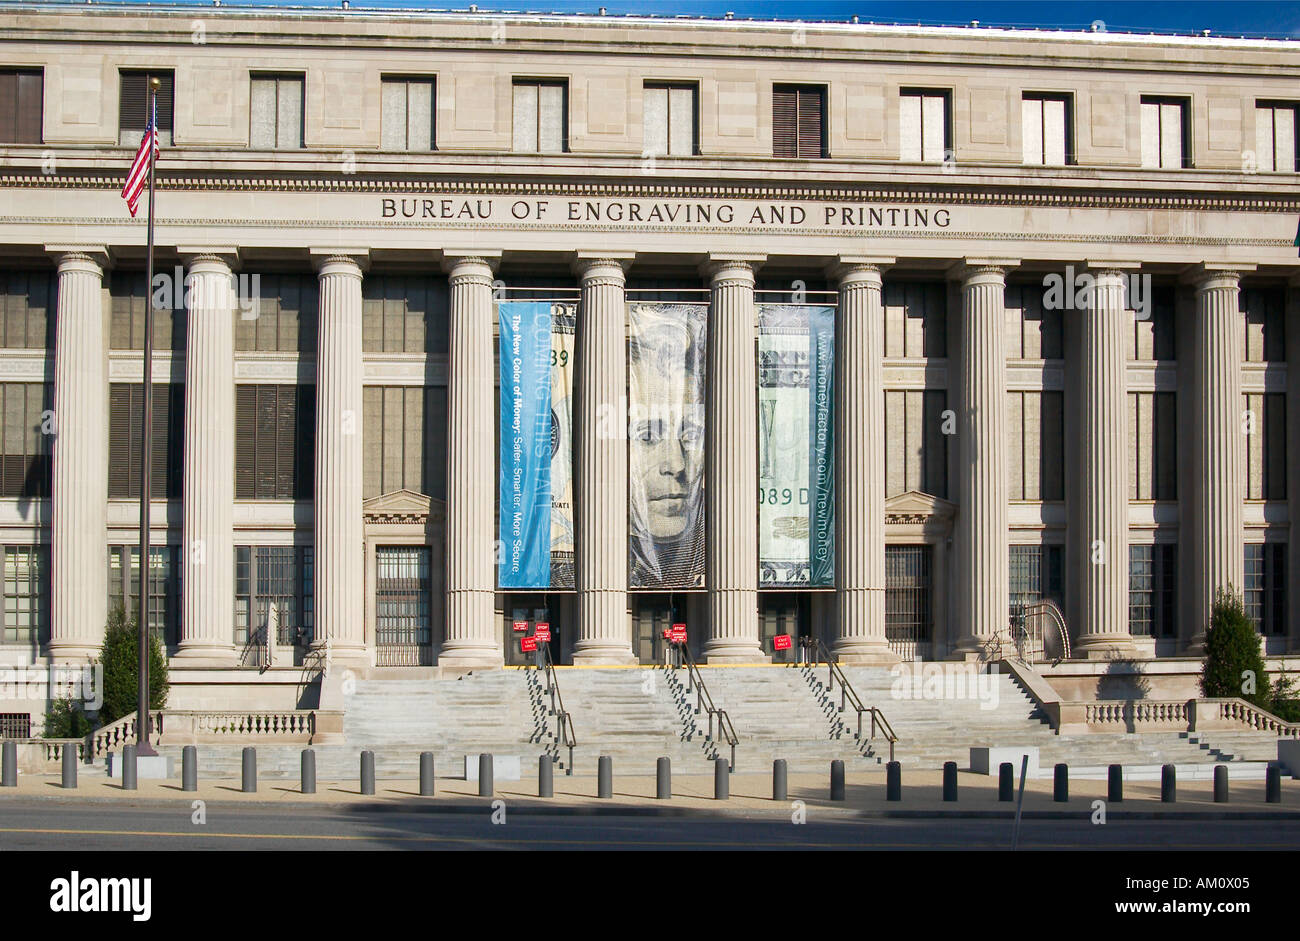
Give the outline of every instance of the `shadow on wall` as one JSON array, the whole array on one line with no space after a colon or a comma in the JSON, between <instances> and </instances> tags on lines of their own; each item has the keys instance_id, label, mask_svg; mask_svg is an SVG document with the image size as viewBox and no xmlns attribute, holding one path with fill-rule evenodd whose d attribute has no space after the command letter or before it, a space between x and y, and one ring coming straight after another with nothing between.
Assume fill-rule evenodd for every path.
<instances>
[{"instance_id":1,"label":"shadow on wall","mask_svg":"<svg viewBox=\"0 0 1300 941\"><path fill-rule=\"evenodd\" d=\"M1110 660L1105 672L1099 677L1096 694L1097 700L1135 700L1147 698L1150 691L1150 680L1143 674L1141 661L1131 658L1120 657Z\"/></svg>"}]
</instances>

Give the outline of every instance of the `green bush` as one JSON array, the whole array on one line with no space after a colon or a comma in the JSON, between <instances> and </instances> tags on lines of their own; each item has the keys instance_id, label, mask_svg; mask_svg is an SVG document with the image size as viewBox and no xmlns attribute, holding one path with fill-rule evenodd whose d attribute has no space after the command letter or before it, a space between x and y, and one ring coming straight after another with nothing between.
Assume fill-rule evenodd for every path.
<instances>
[{"instance_id":1,"label":"green bush","mask_svg":"<svg viewBox=\"0 0 1300 941\"><path fill-rule=\"evenodd\" d=\"M49 739L62 739L83 738L94 730L94 725L81 708L81 704L67 696L53 701L50 705L46 718L43 737Z\"/></svg>"},{"instance_id":2,"label":"green bush","mask_svg":"<svg viewBox=\"0 0 1300 941\"><path fill-rule=\"evenodd\" d=\"M1262 709L1269 710L1273 705L1273 689L1266 675L1257 632L1246 614L1240 597L1231 591L1221 589L1216 595L1205 639L1205 654L1200 681L1203 696L1207 698L1239 697Z\"/></svg>"},{"instance_id":3,"label":"green bush","mask_svg":"<svg viewBox=\"0 0 1300 941\"><path fill-rule=\"evenodd\" d=\"M110 614L103 648L99 661L103 668L103 702L99 712L100 723L107 725L137 710L138 700L138 651L139 633L135 616L128 618L119 602ZM167 661L157 636L151 632L149 643L149 696L151 709L165 708L168 688L168 670Z\"/></svg>"},{"instance_id":4,"label":"green bush","mask_svg":"<svg viewBox=\"0 0 1300 941\"><path fill-rule=\"evenodd\" d=\"M1283 672L1274 680L1271 691L1272 703L1270 710L1273 714L1287 722L1300 722L1300 692L1295 688L1295 684L1291 677Z\"/></svg>"}]
</instances>

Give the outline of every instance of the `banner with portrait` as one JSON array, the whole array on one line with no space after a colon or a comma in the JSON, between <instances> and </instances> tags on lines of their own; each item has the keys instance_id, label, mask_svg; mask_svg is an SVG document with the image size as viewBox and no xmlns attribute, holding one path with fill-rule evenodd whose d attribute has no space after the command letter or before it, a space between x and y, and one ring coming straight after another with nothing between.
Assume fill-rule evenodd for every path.
<instances>
[{"instance_id":1,"label":"banner with portrait","mask_svg":"<svg viewBox=\"0 0 1300 941\"><path fill-rule=\"evenodd\" d=\"M779 587L818 587L834 585L834 307L806 305L760 305L758 391L759 421L759 539L760 585Z\"/></svg>"},{"instance_id":2,"label":"banner with portrait","mask_svg":"<svg viewBox=\"0 0 1300 941\"><path fill-rule=\"evenodd\" d=\"M705 574L704 540L705 522L704 488L707 304L633 303L628 305L630 331L628 357L628 422L629 586L634 588L679 589L703 587Z\"/></svg>"}]
</instances>

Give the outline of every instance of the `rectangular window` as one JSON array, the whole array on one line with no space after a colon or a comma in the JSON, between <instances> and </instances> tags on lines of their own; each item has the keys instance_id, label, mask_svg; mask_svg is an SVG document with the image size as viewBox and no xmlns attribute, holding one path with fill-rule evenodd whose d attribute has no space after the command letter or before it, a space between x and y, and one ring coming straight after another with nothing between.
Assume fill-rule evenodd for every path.
<instances>
[{"instance_id":1,"label":"rectangular window","mask_svg":"<svg viewBox=\"0 0 1300 941\"><path fill-rule=\"evenodd\" d=\"M7 644L25 644L37 649L49 641L49 549L45 546L4 546L4 576L5 608L3 641Z\"/></svg>"},{"instance_id":2,"label":"rectangular window","mask_svg":"<svg viewBox=\"0 0 1300 941\"><path fill-rule=\"evenodd\" d=\"M928 654L933 630L932 597L932 548L927 545L888 545L885 550L886 572L886 638L891 650L905 660Z\"/></svg>"},{"instance_id":3,"label":"rectangular window","mask_svg":"<svg viewBox=\"0 0 1300 941\"><path fill-rule=\"evenodd\" d=\"M259 547L237 546L235 552L234 641L247 662L249 646L265 646L268 628L274 628L277 645L302 648L310 645L313 635L313 547Z\"/></svg>"},{"instance_id":4,"label":"rectangular window","mask_svg":"<svg viewBox=\"0 0 1300 941\"><path fill-rule=\"evenodd\" d=\"M1182 98L1143 96L1141 100L1141 125L1142 167L1168 169L1190 167L1190 142L1187 115L1187 100Z\"/></svg>"},{"instance_id":5,"label":"rectangular window","mask_svg":"<svg viewBox=\"0 0 1300 941\"><path fill-rule=\"evenodd\" d=\"M140 499L141 448L144 414L143 383L115 383L110 385L108 494L110 498ZM150 485L152 499L178 499L182 497L184 413L183 384L153 384L152 405Z\"/></svg>"},{"instance_id":6,"label":"rectangular window","mask_svg":"<svg viewBox=\"0 0 1300 941\"><path fill-rule=\"evenodd\" d=\"M431 595L431 575L430 550L428 546L376 547L376 661L378 666L419 666L432 664Z\"/></svg>"},{"instance_id":7,"label":"rectangular window","mask_svg":"<svg viewBox=\"0 0 1300 941\"><path fill-rule=\"evenodd\" d=\"M693 156L697 151L697 91L695 85L675 85L646 83L644 92L644 156Z\"/></svg>"},{"instance_id":8,"label":"rectangular window","mask_svg":"<svg viewBox=\"0 0 1300 941\"><path fill-rule=\"evenodd\" d=\"M19 739L31 738L31 713L0 713L0 739L8 738Z\"/></svg>"},{"instance_id":9,"label":"rectangular window","mask_svg":"<svg viewBox=\"0 0 1300 941\"><path fill-rule=\"evenodd\" d=\"M1287 574L1286 545L1282 543L1266 543L1262 544L1249 544L1244 547L1244 561L1245 579L1244 604L1247 615L1260 633L1268 635L1282 635L1286 634L1287 604L1286 588Z\"/></svg>"},{"instance_id":10,"label":"rectangular window","mask_svg":"<svg viewBox=\"0 0 1300 941\"><path fill-rule=\"evenodd\" d=\"M111 302L110 333L110 349L143 351L145 316L149 293L146 289L146 279L143 271L113 271L109 279ZM155 305L153 315L153 348L155 352L184 352L186 315L182 296L173 300L173 307Z\"/></svg>"},{"instance_id":11,"label":"rectangular window","mask_svg":"<svg viewBox=\"0 0 1300 941\"><path fill-rule=\"evenodd\" d=\"M567 151L567 83L562 81L516 80L513 87L513 151L521 153L561 153Z\"/></svg>"},{"instance_id":12,"label":"rectangular window","mask_svg":"<svg viewBox=\"0 0 1300 941\"><path fill-rule=\"evenodd\" d=\"M1009 499L1017 501L1056 501L1064 499L1063 472L1063 393L1059 391L1025 392L1008 392L1008 413L1007 418Z\"/></svg>"},{"instance_id":13,"label":"rectangular window","mask_svg":"<svg viewBox=\"0 0 1300 941\"><path fill-rule=\"evenodd\" d=\"M382 148L389 151L427 152L434 150L435 81L431 78L413 78L383 77L381 86Z\"/></svg>"},{"instance_id":14,"label":"rectangular window","mask_svg":"<svg viewBox=\"0 0 1300 941\"><path fill-rule=\"evenodd\" d=\"M241 314L235 321L235 350L240 351L313 353L315 349L318 317L319 281L313 274L256 274L258 294L256 316L247 319Z\"/></svg>"},{"instance_id":15,"label":"rectangular window","mask_svg":"<svg viewBox=\"0 0 1300 941\"><path fill-rule=\"evenodd\" d=\"M181 614L180 545L172 546L150 546L149 554L150 562L148 577L148 623L151 630L167 646L174 646L179 643ZM108 602L110 611L120 604L129 616L139 609L140 551L138 546L110 546L108 564Z\"/></svg>"},{"instance_id":16,"label":"rectangular window","mask_svg":"<svg viewBox=\"0 0 1300 941\"><path fill-rule=\"evenodd\" d=\"M910 282L885 280L883 287L884 346L885 357L898 358L946 357L946 312L947 296L946 285L942 282Z\"/></svg>"},{"instance_id":17,"label":"rectangular window","mask_svg":"<svg viewBox=\"0 0 1300 941\"><path fill-rule=\"evenodd\" d=\"M367 498L401 489L405 489L432 496L445 494L445 460L446 422L446 387L382 387L368 386L363 391L364 472L363 477L363 496Z\"/></svg>"},{"instance_id":18,"label":"rectangular window","mask_svg":"<svg viewBox=\"0 0 1300 941\"><path fill-rule=\"evenodd\" d=\"M1176 545L1130 545L1129 600L1129 630L1134 636L1176 637L1175 605L1177 573L1175 563Z\"/></svg>"},{"instance_id":19,"label":"rectangular window","mask_svg":"<svg viewBox=\"0 0 1300 941\"><path fill-rule=\"evenodd\" d=\"M252 75L251 80L250 121L250 148L263 150L298 149L304 147L304 128L303 105L304 77L300 75Z\"/></svg>"},{"instance_id":20,"label":"rectangular window","mask_svg":"<svg viewBox=\"0 0 1300 941\"><path fill-rule=\"evenodd\" d=\"M773 157L817 159L828 155L825 132L826 120L826 89L820 86L777 85L773 87Z\"/></svg>"},{"instance_id":21,"label":"rectangular window","mask_svg":"<svg viewBox=\"0 0 1300 941\"><path fill-rule=\"evenodd\" d=\"M0 69L0 144L41 144L43 139L42 123L43 103L43 71L39 69L32 70Z\"/></svg>"},{"instance_id":22,"label":"rectangular window","mask_svg":"<svg viewBox=\"0 0 1300 941\"><path fill-rule=\"evenodd\" d=\"M445 279L380 275L366 278L363 284L363 352L448 353L449 326L448 287Z\"/></svg>"},{"instance_id":23,"label":"rectangular window","mask_svg":"<svg viewBox=\"0 0 1300 941\"><path fill-rule=\"evenodd\" d=\"M1242 357L1244 362L1285 362L1285 291L1279 288L1247 288L1239 292L1239 309L1242 315Z\"/></svg>"},{"instance_id":24,"label":"rectangular window","mask_svg":"<svg viewBox=\"0 0 1300 941\"><path fill-rule=\"evenodd\" d=\"M50 431L53 412L53 385L41 383L0 383L0 496L46 498L51 494Z\"/></svg>"},{"instance_id":25,"label":"rectangular window","mask_svg":"<svg viewBox=\"0 0 1300 941\"><path fill-rule=\"evenodd\" d=\"M315 387L306 385L238 385L236 389L235 497L242 500L274 500L311 499L314 487Z\"/></svg>"},{"instance_id":26,"label":"rectangular window","mask_svg":"<svg viewBox=\"0 0 1300 941\"><path fill-rule=\"evenodd\" d=\"M1287 496L1286 473L1286 393L1244 394L1247 469L1246 500L1285 500Z\"/></svg>"},{"instance_id":27,"label":"rectangular window","mask_svg":"<svg viewBox=\"0 0 1300 941\"><path fill-rule=\"evenodd\" d=\"M886 495L891 497L907 491L919 491L947 498L947 435L942 434L943 412L946 408L946 390L888 390L885 394L885 428Z\"/></svg>"},{"instance_id":28,"label":"rectangular window","mask_svg":"<svg viewBox=\"0 0 1300 941\"><path fill-rule=\"evenodd\" d=\"M949 93L944 91L913 89L901 89L900 94L900 161L917 163L943 163L952 150L951 123L949 117Z\"/></svg>"},{"instance_id":29,"label":"rectangular window","mask_svg":"<svg viewBox=\"0 0 1300 941\"><path fill-rule=\"evenodd\" d=\"M148 98L149 79L157 77L161 83L156 97L159 141L160 146L165 147L172 145L173 119L174 80L172 70L141 71L123 70L120 75L119 120L119 145L138 148L149 117Z\"/></svg>"},{"instance_id":30,"label":"rectangular window","mask_svg":"<svg viewBox=\"0 0 1300 941\"><path fill-rule=\"evenodd\" d=\"M1129 439L1130 443L1129 478L1129 500L1177 500L1176 392L1133 392L1128 394Z\"/></svg>"},{"instance_id":31,"label":"rectangular window","mask_svg":"<svg viewBox=\"0 0 1300 941\"><path fill-rule=\"evenodd\" d=\"M54 349L55 309L57 305L57 277L52 270L0 270L0 319L0 346L11 349Z\"/></svg>"},{"instance_id":32,"label":"rectangular window","mask_svg":"<svg viewBox=\"0 0 1300 941\"><path fill-rule=\"evenodd\" d=\"M1045 290L1041 283L1011 283L1005 289L1005 307L1007 330L1007 346L1006 355L1008 359L1063 359L1062 311L1045 308L1043 302Z\"/></svg>"},{"instance_id":33,"label":"rectangular window","mask_svg":"<svg viewBox=\"0 0 1300 941\"><path fill-rule=\"evenodd\" d=\"M1071 97L1066 95L1026 92L1022 98L1022 131L1023 161L1025 165L1040 166L1062 166L1073 163Z\"/></svg>"},{"instance_id":34,"label":"rectangular window","mask_svg":"<svg viewBox=\"0 0 1300 941\"><path fill-rule=\"evenodd\" d=\"M1063 564L1064 550L1062 546L1046 545L1042 546L1010 546L1009 551L1009 595L1012 613L1022 606L1049 599L1064 608L1063 577Z\"/></svg>"},{"instance_id":35,"label":"rectangular window","mask_svg":"<svg viewBox=\"0 0 1300 941\"><path fill-rule=\"evenodd\" d=\"M1256 107L1256 150L1257 170L1264 172L1295 172L1300 164L1300 149L1296 132L1299 107L1295 102L1276 102L1258 101Z\"/></svg>"},{"instance_id":36,"label":"rectangular window","mask_svg":"<svg viewBox=\"0 0 1300 941\"><path fill-rule=\"evenodd\" d=\"M1171 286L1157 286L1152 288L1147 317L1142 317L1130 306L1133 318L1133 329L1128 351L1128 359L1138 361L1173 361L1176 355L1175 346L1176 300L1175 289Z\"/></svg>"}]
</instances>

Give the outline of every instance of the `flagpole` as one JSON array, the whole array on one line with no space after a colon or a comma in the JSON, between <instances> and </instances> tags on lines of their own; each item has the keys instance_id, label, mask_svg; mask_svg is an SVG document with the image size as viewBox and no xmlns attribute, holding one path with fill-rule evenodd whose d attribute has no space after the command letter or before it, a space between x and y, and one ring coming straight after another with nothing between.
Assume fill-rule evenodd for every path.
<instances>
[{"instance_id":1,"label":"flagpole","mask_svg":"<svg viewBox=\"0 0 1300 941\"><path fill-rule=\"evenodd\" d=\"M147 227L146 291L143 348L143 412L141 445L140 522L140 561L137 627L138 636L137 755L151 756L156 754L150 743L149 650L148 608L151 482L152 470L152 406L153 300L152 278L154 270L154 180L155 149L151 140L147 140L149 201ZM146 136L155 135L156 95L161 82L157 77L150 77L147 100Z\"/></svg>"}]
</instances>

